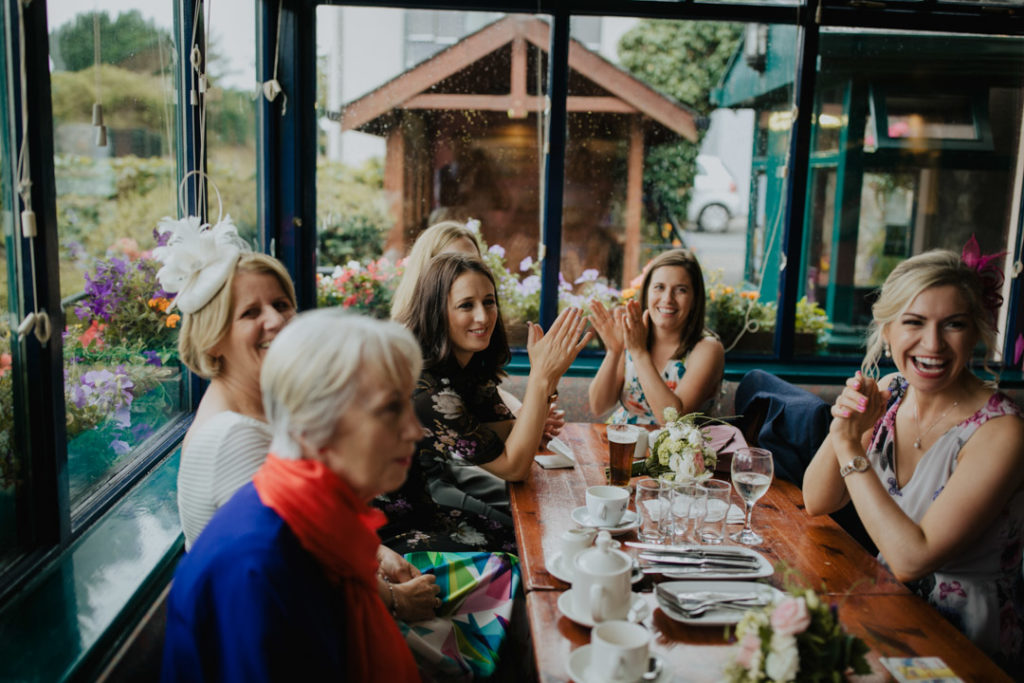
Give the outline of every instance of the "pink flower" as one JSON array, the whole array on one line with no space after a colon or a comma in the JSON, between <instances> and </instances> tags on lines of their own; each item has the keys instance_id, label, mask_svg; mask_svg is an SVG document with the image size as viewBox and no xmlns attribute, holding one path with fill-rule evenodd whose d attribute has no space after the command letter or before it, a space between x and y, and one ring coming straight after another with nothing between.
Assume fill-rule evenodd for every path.
<instances>
[{"instance_id":1,"label":"pink flower","mask_svg":"<svg viewBox=\"0 0 1024 683\"><path fill-rule=\"evenodd\" d=\"M775 632L784 635L796 635L806 630L812 620L803 598L787 598L777 604L770 617L770 623Z\"/></svg>"},{"instance_id":2,"label":"pink flower","mask_svg":"<svg viewBox=\"0 0 1024 683\"><path fill-rule=\"evenodd\" d=\"M746 633L739 643L739 648L736 657L736 662L745 669L749 671L753 671L759 669L760 665L760 655L761 643L759 638L753 633Z\"/></svg>"}]
</instances>

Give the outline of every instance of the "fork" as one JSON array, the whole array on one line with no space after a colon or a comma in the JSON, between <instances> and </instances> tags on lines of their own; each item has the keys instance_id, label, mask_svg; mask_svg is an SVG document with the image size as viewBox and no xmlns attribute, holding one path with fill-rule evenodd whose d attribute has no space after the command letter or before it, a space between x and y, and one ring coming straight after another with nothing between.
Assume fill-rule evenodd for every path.
<instances>
[{"instance_id":1,"label":"fork","mask_svg":"<svg viewBox=\"0 0 1024 683\"><path fill-rule=\"evenodd\" d=\"M657 595L675 609L688 617L696 617L713 608L746 610L752 607L759 607L768 604L763 597L756 595L737 595L733 597L709 598L702 600L696 599L692 601L687 601L658 585L656 589Z\"/></svg>"}]
</instances>

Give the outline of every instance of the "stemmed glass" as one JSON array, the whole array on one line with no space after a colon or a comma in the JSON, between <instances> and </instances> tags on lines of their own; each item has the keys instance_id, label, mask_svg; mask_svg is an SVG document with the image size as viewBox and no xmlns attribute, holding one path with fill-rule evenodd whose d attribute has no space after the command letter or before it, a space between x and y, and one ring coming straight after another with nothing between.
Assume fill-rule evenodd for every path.
<instances>
[{"instance_id":1,"label":"stemmed glass","mask_svg":"<svg viewBox=\"0 0 1024 683\"><path fill-rule=\"evenodd\" d=\"M742 530L729 536L733 541L748 545L761 545L763 538L752 530L751 524L753 508L757 500L761 498L770 485L773 477L773 456L768 450L757 448L740 448L733 455L731 466L731 476L733 485L746 506L745 525Z\"/></svg>"}]
</instances>

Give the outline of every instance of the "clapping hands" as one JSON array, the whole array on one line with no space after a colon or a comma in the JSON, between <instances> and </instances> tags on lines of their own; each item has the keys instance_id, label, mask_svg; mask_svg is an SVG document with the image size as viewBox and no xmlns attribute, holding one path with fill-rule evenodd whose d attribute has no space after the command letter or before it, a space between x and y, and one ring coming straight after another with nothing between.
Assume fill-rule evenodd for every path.
<instances>
[{"instance_id":1,"label":"clapping hands","mask_svg":"<svg viewBox=\"0 0 1024 683\"><path fill-rule=\"evenodd\" d=\"M586 330L587 322L578 308L569 308L562 311L546 333L538 324L529 323L527 349L532 370L538 371L546 378L555 382L564 374L578 354L583 349L593 336L593 331Z\"/></svg>"},{"instance_id":2,"label":"clapping hands","mask_svg":"<svg viewBox=\"0 0 1024 683\"><path fill-rule=\"evenodd\" d=\"M890 391L880 389L876 381L858 371L855 376L848 379L844 388L831 409L833 420L830 426L830 432L835 438L859 440L864 433L873 427L883 413L890 395Z\"/></svg>"}]
</instances>

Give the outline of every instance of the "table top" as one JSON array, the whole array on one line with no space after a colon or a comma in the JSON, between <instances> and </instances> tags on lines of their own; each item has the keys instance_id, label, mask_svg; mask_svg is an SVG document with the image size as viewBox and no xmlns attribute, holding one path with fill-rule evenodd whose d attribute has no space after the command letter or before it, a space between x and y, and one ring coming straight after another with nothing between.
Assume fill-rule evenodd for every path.
<instances>
[{"instance_id":1,"label":"table top","mask_svg":"<svg viewBox=\"0 0 1024 683\"><path fill-rule=\"evenodd\" d=\"M1010 680L991 660L924 601L912 593L829 517L809 517L804 511L801 491L789 482L776 480L754 508L753 526L765 539L765 545L756 547L777 569L765 582L784 590L783 566L838 606L840 619L849 632L863 638L872 650L868 659L876 674L856 680L888 680L878 658L892 656L940 656L963 680ZM608 450L604 424L569 423L559 437L573 449L578 464L572 469L545 470L535 464L527 480L510 486L510 497L522 568L526 601L538 675L541 681L568 681L567 662L572 650L589 643L590 629L577 625L558 612L557 597L570 586L548 573L544 561L559 551L559 538L564 530L575 527L569 513L585 503L585 488L605 482L604 468ZM644 622L653 632L652 649L667 661L667 674L660 680L718 681L732 651L722 627L697 627L674 622L656 607L649 578L639 586L651 609ZM619 540L635 539L634 531Z\"/></svg>"}]
</instances>

